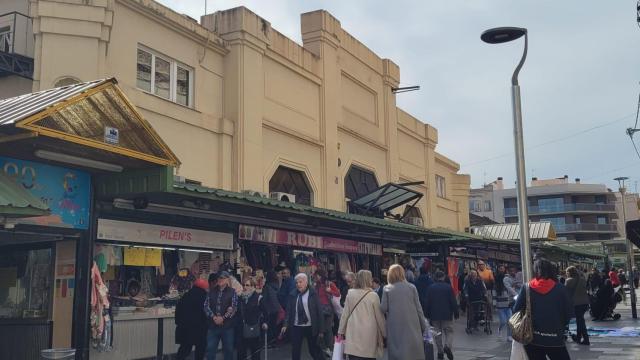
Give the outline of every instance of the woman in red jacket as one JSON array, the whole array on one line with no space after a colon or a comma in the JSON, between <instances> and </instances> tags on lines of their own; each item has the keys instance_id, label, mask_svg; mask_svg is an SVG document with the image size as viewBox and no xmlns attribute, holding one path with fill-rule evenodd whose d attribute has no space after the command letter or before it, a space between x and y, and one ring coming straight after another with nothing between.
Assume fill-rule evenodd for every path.
<instances>
[{"instance_id":1,"label":"woman in red jacket","mask_svg":"<svg viewBox=\"0 0 640 360\"><path fill-rule=\"evenodd\" d=\"M614 268L613 267L609 273L609 277L611 282L614 289L620 286L620 281L619 279L617 270Z\"/></svg>"},{"instance_id":2,"label":"woman in red jacket","mask_svg":"<svg viewBox=\"0 0 640 360\"><path fill-rule=\"evenodd\" d=\"M331 301L333 296L340 297L340 292L336 285L327 279L327 272L323 269L318 269L314 274L315 287L324 319L323 329L320 330L324 335L325 351L329 352L333 344L334 334L333 335L334 315L334 310Z\"/></svg>"}]
</instances>

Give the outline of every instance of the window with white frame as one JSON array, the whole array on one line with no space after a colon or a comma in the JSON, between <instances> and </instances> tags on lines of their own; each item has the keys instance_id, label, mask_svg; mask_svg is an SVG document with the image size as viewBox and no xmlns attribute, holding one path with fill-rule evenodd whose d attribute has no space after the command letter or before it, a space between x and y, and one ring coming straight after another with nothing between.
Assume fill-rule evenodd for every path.
<instances>
[{"instance_id":1,"label":"window with white frame","mask_svg":"<svg viewBox=\"0 0 640 360\"><path fill-rule=\"evenodd\" d=\"M148 49L139 47L137 51L137 87L142 90L185 106L193 107L193 70L190 68L168 57L156 53Z\"/></svg>"},{"instance_id":2,"label":"window with white frame","mask_svg":"<svg viewBox=\"0 0 640 360\"><path fill-rule=\"evenodd\" d=\"M436 176L436 193L438 197L442 198L446 198L446 181L444 177L437 175Z\"/></svg>"}]
</instances>

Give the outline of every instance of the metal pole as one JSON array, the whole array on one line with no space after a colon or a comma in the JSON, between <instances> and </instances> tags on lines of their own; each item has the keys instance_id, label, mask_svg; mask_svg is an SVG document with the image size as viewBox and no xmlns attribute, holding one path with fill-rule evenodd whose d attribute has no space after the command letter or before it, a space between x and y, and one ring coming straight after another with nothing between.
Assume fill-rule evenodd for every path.
<instances>
[{"instance_id":1,"label":"metal pole","mask_svg":"<svg viewBox=\"0 0 640 360\"><path fill-rule=\"evenodd\" d=\"M627 263L628 279L630 291L631 306L632 312L632 318L637 319L636 298L635 288L633 283L634 279L633 268L634 261L633 246L627 236L626 227L626 202L625 197L626 189L624 186L624 179L621 185L619 190L621 194L622 207L624 236L626 242L627 258Z\"/></svg>"},{"instance_id":2,"label":"metal pole","mask_svg":"<svg viewBox=\"0 0 640 360\"><path fill-rule=\"evenodd\" d=\"M512 77L512 86L511 90L514 127L514 137L515 155L517 182L517 196L518 214L520 229L520 244L521 260L523 272L523 281L527 282L532 278L531 251L529 233L528 204L527 197L524 149L520 89L517 78L526 58L528 47L528 36L525 32L525 43L523 55L520 62L516 68Z\"/></svg>"}]
</instances>

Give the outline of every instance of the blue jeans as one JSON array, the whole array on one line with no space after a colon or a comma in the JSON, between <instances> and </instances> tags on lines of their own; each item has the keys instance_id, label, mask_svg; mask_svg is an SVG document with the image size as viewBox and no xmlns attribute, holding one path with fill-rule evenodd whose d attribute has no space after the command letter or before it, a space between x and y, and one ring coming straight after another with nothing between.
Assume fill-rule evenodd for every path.
<instances>
[{"instance_id":1,"label":"blue jeans","mask_svg":"<svg viewBox=\"0 0 640 360\"><path fill-rule=\"evenodd\" d=\"M499 318L500 323L499 328L499 330L502 330L505 326L507 329L507 336L511 336L511 331L507 323L508 323L509 318L512 316L512 312L511 308L498 308L497 310Z\"/></svg>"},{"instance_id":2,"label":"blue jeans","mask_svg":"<svg viewBox=\"0 0 640 360\"><path fill-rule=\"evenodd\" d=\"M219 341L222 340L222 347L224 356L223 359L226 360L233 360L234 342L234 327L224 329L217 327L215 328L209 328L207 335L207 360L215 360L216 358Z\"/></svg>"}]
</instances>

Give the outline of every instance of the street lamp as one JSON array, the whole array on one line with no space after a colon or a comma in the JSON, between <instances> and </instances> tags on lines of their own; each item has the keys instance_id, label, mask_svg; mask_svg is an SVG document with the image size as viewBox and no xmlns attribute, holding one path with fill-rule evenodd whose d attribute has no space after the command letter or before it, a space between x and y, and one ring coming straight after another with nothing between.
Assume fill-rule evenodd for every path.
<instances>
[{"instance_id":1,"label":"street lamp","mask_svg":"<svg viewBox=\"0 0 640 360\"><path fill-rule=\"evenodd\" d=\"M625 180L628 180L628 177L618 177L613 180L618 181L619 187L619 191L621 195L623 221L624 237L626 242L627 258L628 283L629 281L632 315L633 319L637 318L636 301L636 296L634 284L634 275L633 271L634 259L633 246L627 235L626 226L626 204L625 195L626 191L625 184Z\"/></svg>"},{"instance_id":2,"label":"street lamp","mask_svg":"<svg viewBox=\"0 0 640 360\"><path fill-rule=\"evenodd\" d=\"M481 34L482 41L491 44L498 44L512 41L524 36L524 49L522 57L515 70L512 76L511 86L514 129L514 138L517 180L517 194L518 212L520 228L520 243L523 273L524 280L528 282L532 277L532 273L529 232L528 205L527 197L525 165L523 139L522 118L520 92L520 88L518 82L518 76L526 58L528 47L528 37L526 28L510 27L501 27L487 30Z\"/></svg>"}]
</instances>

